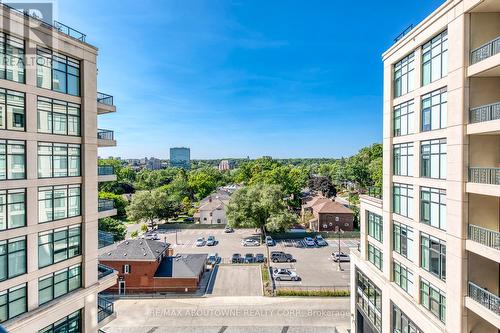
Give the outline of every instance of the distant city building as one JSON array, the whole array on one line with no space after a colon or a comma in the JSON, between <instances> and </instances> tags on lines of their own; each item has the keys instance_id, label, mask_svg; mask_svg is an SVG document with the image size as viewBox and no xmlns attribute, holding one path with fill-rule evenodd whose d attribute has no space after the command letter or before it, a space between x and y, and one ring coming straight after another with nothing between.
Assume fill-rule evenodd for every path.
<instances>
[{"instance_id":1,"label":"distant city building","mask_svg":"<svg viewBox=\"0 0 500 333\"><path fill-rule=\"evenodd\" d=\"M159 170L162 168L162 164L161 160L153 157L152 157L148 159L146 158L145 168L149 170Z\"/></svg>"},{"instance_id":2,"label":"distant city building","mask_svg":"<svg viewBox=\"0 0 500 333\"><path fill-rule=\"evenodd\" d=\"M187 169L191 168L190 167L190 149L185 147L172 147L174 148L170 148L170 166L173 167L177 167Z\"/></svg>"},{"instance_id":3,"label":"distant city building","mask_svg":"<svg viewBox=\"0 0 500 333\"><path fill-rule=\"evenodd\" d=\"M230 170L234 168L234 161L226 160L221 160L218 167L219 171L223 171Z\"/></svg>"}]
</instances>

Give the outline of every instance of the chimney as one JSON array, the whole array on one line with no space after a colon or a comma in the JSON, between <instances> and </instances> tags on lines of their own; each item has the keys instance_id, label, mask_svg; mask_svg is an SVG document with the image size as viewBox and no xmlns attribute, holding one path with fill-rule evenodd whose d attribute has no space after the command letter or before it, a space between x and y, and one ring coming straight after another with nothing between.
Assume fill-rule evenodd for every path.
<instances>
[{"instance_id":1,"label":"chimney","mask_svg":"<svg viewBox=\"0 0 500 333\"><path fill-rule=\"evenodd\" d=\"M212 198L213 197L209 196L209 202L212 202Z\"/></svg>"}]
</instances>

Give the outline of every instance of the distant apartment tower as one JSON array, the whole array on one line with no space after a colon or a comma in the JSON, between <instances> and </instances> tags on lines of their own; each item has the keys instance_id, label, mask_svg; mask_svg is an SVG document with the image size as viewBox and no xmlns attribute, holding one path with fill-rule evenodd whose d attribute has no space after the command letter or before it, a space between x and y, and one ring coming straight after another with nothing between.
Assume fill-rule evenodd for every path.
<instances>
[{"instance_id":1,"label":"distant apartment tower","mask_svg":"<svg viewBox=\"0 0 500 333\"><path fill-rule=\"evenodd\" d=\"M221 171L232 170L234 167L234 162L229 160L221 160L218 167L219 171Z\"/></svg>"},{"instance_id":2,"label":"distant apartment tower","mask_svg":"<svg viewBox=\"0 0 500 333\"><path fill-rule=\"evenodd\" d=\"M191 168L190 167L190 149L185 147L172 147L174 148L170 148L170 166L173 167L177 167L187 169Z\"/></svg>"},{"instance_id":3,"label":"distant apartment tower","mask_svg":"<svg viewBox=\"0 0 500 333\"><path fill-rule=\"evenodd\" d=\"M153 157L150 158L146 158L145 168L149 170L159 170L163 167L162 166L161 160Z\"/></svg>"},{"instance_id":4,"label":"distant apartment tower","mask_svg":"<svg viewBox=\"0 0 500 333\"><path fill-rule=\"evenodd\" d=\"M352 250L351 292L352 326L354 332L410 332L497 333L500 328L499 268L500 252L500 0L448 0L422 22L402 37L384 53L383 191L371 191L360 198L361 240L359 250Z\"/></svg>"},{"instance_id":5,"label":"distant apartment tower","mask_svg":"<svg viewBox=\"0 0 500 333\"><path fill-rule=\"evenodd\" d=\"M60 332L96 332L99 328L98 320L107 316L101 311L103 302L97 293L115 284L116 272L111 271L103 278L99 273L97 257L98 237L98 218L116 213L112 202L99 200L97 190L98 181L113 180L113 169L97 167L98 147L116 145L112 131L97 129L98 115L116 111L112 96L97 93L97 48L85 42L85 35L57 22L51 26L1 3L0 8L0 35L2 59L0 71L0 323L9 333Z\"/></svg>"}]
</instances>

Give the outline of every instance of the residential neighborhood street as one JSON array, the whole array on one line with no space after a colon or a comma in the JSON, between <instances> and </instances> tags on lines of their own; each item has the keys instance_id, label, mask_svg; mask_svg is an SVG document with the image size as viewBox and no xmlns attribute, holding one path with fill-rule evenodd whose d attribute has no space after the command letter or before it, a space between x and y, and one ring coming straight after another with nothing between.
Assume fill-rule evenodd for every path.
<instances>
[{"instance_id":1,"label":"residential neighborhood street","mask_svg":"<svg viewBox=\"0 0 500 333\"><path fill-rule=\"evenodd\" d=\"M117 318L106 325L103 329L108 333L140 333L187 332L194 333L201 332L216 333L220 332L231 333L259 332L272 333L286 332L291 333L325 333L346 332L349 327L349 298L275 297L252 296L248 297L229 297L136 299L124 299L115 301L114 306Z\"/></svg>"}]
</instances>

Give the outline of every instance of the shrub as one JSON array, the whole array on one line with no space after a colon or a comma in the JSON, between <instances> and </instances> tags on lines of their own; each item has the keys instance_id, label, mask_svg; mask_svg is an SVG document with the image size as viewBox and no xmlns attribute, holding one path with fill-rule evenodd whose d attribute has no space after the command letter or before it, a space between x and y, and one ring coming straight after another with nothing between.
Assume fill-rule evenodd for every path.
<instances>
[{"instance_id":1,"label":"shrub","mask_svg":"<svg viewBox=\"0 0 500 333\"><path fill-rule=\"evenodd\" d=\"M303 290L283 289L276 289L276 296L301 296L324 297L350 297L350 290L337 290L333 289L327 290L329 289L321 290Z\"/></svg>"},{"instance_id":2,"label":"shrub","mask_svg":"<svg viewBox=\"0 0 500 333\"><path fill-rule=\"evenodd\" d=\"M138 236L138 231L136 230L131 233L131 238L137 238Z\"/></svg>"},{"instance_id":3,"label":"shrub","mask_svg":"<svg viewBox=\"0 0 500 333\"><path fill-rule=\"evenodd\" d=\"M112 233L114 237L114 240L117 241L124 240L127 230L126 226L122 224L119 220L110 217L106 217L98 220L98 229L107 232Z\"/></svg>"}]
</instances>

